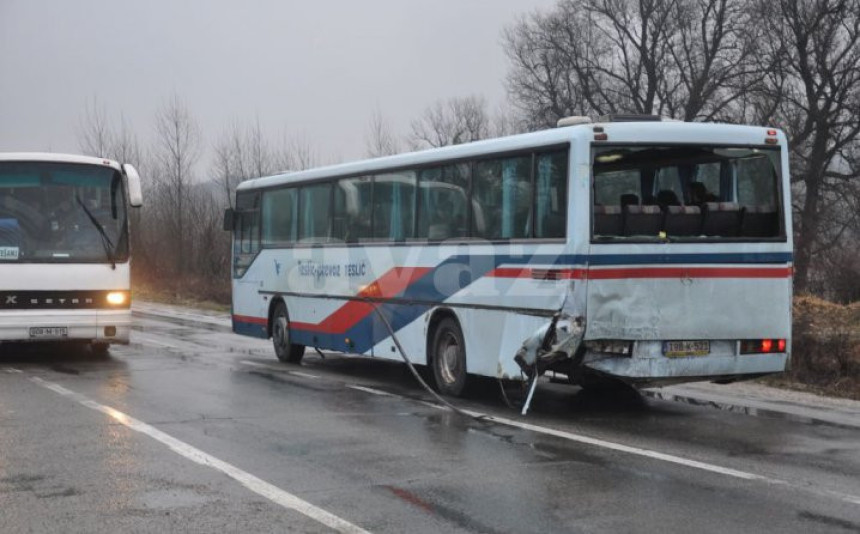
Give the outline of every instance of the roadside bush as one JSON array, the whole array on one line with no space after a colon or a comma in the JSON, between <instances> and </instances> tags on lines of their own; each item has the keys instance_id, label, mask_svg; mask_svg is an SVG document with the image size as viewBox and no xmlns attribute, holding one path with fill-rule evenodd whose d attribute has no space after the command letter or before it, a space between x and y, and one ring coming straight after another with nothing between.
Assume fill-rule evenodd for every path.
<instances>
[{"instance_id":1,"label":"roadside bush","mask_svg":"<svg viewBox=\"0 0 860 534\"><path fill-rule=\"evenodd\" d=\"M848 305L840 305L811 296L801 296L794 299L793 320L792 364L786 378L831 394L851 398L860 399L860 302Z\"/></svg>"}]
</instances>

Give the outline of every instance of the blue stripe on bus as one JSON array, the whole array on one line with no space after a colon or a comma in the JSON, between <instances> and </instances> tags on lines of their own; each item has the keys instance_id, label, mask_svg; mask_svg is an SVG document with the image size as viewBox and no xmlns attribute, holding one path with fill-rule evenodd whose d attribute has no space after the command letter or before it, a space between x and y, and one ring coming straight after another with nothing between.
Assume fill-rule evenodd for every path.
<instances>
[{"instance_id":1,"label":"blue stripe on bus","mask_svg":"<svg viewBox=\"0 0 860 534\"><path fill-rule=\"evenodd\" d=\"M792 253L715 253L653 254L536 255L458 255L447 258L404 289L397 297L409 300L442 303L455 293L463 289L501 265L582 265L605 266L654 264L759 264L766 263L771 264L792 262ZM329 333L293 328L292 333L295 343L343 352L365 353L392 335L375 312L358 321L344 333ZM390 322L393 330L397 332L427 312L434 304L379 303L378 308ZM240 334L266 338L265 329L258 324L234 321L234 331Z\"/></svg>"}]
</instances>

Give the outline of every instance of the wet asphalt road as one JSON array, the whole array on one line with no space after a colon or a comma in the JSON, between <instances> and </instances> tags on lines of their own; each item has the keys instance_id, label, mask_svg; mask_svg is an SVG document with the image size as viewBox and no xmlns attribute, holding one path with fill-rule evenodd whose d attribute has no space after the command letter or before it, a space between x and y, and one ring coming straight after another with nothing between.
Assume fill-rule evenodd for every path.
<instances>
[{"instance_id":1,"label":"wet asphalt road","mask_svg":"<svg viewBox=\"0 0 860 534\"><path fill-rule=\"evenodd\" d=\"M301 367L278 364L268 343L231 334L220 327L138 315L131 346L112 348L108 357L99 359L84 350L50 347L7 346L0 348L0 532L296 532L367 531L376 533L461 532L860 532L860 428L803 423L789 418L752 416L631 395L595 395L561 384L542 384L527 418L504 406L495 381L480 381L468 398L455 401L464 409L494 416L496 420L467 418L439 408L399 363L309 353ZM521 392L508 388L515 400Z\"/></svg>"}]
</instances>

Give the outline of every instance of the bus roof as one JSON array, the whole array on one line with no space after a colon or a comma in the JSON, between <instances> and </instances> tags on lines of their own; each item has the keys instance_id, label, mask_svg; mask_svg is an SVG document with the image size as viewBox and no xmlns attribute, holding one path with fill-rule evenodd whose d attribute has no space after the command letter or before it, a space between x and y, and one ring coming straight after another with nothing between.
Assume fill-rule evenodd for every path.
<instances>
[{"instance_id":1,"label":"bus roof","mask_svg":"<svg viewBox=\"0 0 860 534\"><path fill-rule=\"evenodd\" d=\"M12 152L6 153L0 152L0 161L16 161L69 163L88 164L112 167L117 170L121 170L120 164L116 161L104 158L80 155L42 152Z\"/></svg>"},{"instance_id":2,"label":"bus roof","mask_svg":"<svg viewBox=\"0 0 860 534\"><path fill-rule=\"evenodd\" d=\"M430 164L442 161L552 146L570 142L576 139L589 138L596 127L601 128L609 135L608 143L617 142L624 143L653 140L657 142L678 143L689 142L693 139L716 144L740 144L763 145L768 132L775 129L766 127L711 123L695 123L675 121L633 121L629 122L599 122L580 124L485 140L339 164L251 179L240 183L237 189L241 190L272 186L287 183L362 174ZM776 131L780 146L786 142L782 132Z\"/></svg>"}]
</instances>

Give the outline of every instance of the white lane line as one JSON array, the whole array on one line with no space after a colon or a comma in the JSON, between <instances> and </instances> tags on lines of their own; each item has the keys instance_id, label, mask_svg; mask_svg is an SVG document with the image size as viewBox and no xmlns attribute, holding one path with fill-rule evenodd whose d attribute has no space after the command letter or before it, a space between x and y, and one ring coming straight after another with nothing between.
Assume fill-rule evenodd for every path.
<instances>
[{"instance_id":1,"label":"white lane line","mask_svg":"<svg viewBox=\"0 0 860 534\"><path fill-rule=\"evenodd\" d=\"M228 463L206 453L122 412L101 404L55 383L50 382L37 377L29 377L32 381L65 397L73 400L91 409L104 413L125 426L150 437L162 443L178 454L201 465L212 468L225 474L250 490L285 508L291 509L339 532L353 534L369 534L369 532L339 517Z\"/></svg>"},{"instance_id":2,"label":"white lane line","mask_svg":"<svg viewBox=\"0 0 860 534\"><path fill-rule=\"evenodd\" d=\"M321 378L317 375L315 375L303 372L297 371L288 371L293 375L307 378L316 379Z\"/></svg>"},{"instance_id":3,"label":"white lane line","mask_svg":"<svg viewBox=\"0 0 860 534\"><path fill-rule=\"evenodd\" d=\"M299 371L294 371L273 365L256 362L248 360L240 360L239 364L240 363L247 365L271 370L286 373L297 376L307 378L316 379L320 378L319 376Z\"/></svg>"},{"instance_id":4,"label":"white lane line","mask_svg":"<svg viewBox=\"0 0 860 534\"><path fill-rule=\"evenodd\" d=\"M860 496L848 494L823 488L816 487L737 470L655 451L639 448L550 428L539 426L469 410L462 410L463 412L486 421L553 436L577 442L682 465L747 480L752 480L775 486L789 487L798 490L804 491L828 498L834 498L855 505L860 505ZM427 401L416 401L423 405L439 410L448 410L445 406L440 405Z\"/></svg>"},{"instance_id":5,"label":"white lane line","mask_svg":"<svg viewBox=\"0 0 860 534\"><path fill-rule=\"evenodd\" d=\"M764 481L771 480L764 476L685 458L673 455L585 436L569 432L535 425L510 419L464 410L468 414L490 421L530 431L617 451L664 461L747 480L755 480Z\"/></svg>"},{"instance_id":6,"label":"white lane line","mask_svg":"<svg viewBox=\"0 0 860 534\"><path fill-rule=\"evenodd\" d=\"M372 388L355 385L347 385L346 387L350 389L361 391L372 394L380 396L385 396L403 398L396 395L380 390Z\"/></svg>"}]
</instances>

